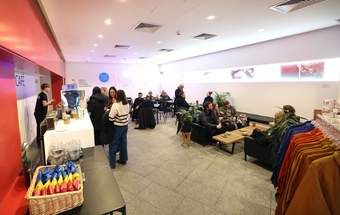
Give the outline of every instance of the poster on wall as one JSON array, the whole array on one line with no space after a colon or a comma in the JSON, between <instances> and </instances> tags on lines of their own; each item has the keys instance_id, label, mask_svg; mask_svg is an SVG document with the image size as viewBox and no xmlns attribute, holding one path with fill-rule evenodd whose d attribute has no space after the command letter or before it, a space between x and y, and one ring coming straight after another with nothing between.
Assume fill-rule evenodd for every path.
<instances>
[{"instance_id":1,"label":"poster on wall","mask_svg":"<svg viewBox=\"0 0 340 215\"><path fill-rule=\"evenodd\" d=\"M287 65L281 66L281 77L284 78L291 78L302 79L306 78L315 79L319 79L323 78L324 72L324 62L314 62L312 63L307 63L299 64Z\"/></svg>"},{"instance_id":2,"label":"poster on wall","mask_svg":"<svg viewBox=\"0 0 340 215\"><path fill-rule=\"evenodd\" d=\"M232 79L240 80L249 79L253 79L255 75L254 70L255 72L254 68L244 68L240 69L235 69L231 70L231 75Z\"/></svg>"},{"instance_id":3,"label":"poster on wall","mask_svg":"<svg viewBox=\"0 0 340 215\"><path fill-rule=\"evenodd\" d=\"M39 84L40 86L39 76L32 74L27 74L20 72L15 72L16 82L16 88L17 106L19 122L20 138L22 142L32 143L36 136L36 124L34 116L34 112L36 100L37 96L36 96L39 91Z\"/></svg>"}]
</instances>

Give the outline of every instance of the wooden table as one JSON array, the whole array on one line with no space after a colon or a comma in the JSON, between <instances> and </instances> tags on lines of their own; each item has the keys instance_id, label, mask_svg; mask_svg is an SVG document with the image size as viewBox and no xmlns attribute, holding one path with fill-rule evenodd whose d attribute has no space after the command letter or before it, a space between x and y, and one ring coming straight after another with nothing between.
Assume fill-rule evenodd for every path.
<instances>
[{"instance_id":1,"label":"wooden table","mask_svg":"<svg viewBox=\"0 0 340 215\"><path fill-rule=\"evenodd\" d=\"M224 133L219 135L213 136L213 139L216 140L221 149L223 145L228 145L232 144L232 151L225 149L224 150L232 154L234 153L235 144L243 141L245 136L250 136L255 128L259 129L260 130L265 131L270 127L267 125L261 124L257 124L254 126L249 126L232 131Z\"/></svg>"}]
</instances>

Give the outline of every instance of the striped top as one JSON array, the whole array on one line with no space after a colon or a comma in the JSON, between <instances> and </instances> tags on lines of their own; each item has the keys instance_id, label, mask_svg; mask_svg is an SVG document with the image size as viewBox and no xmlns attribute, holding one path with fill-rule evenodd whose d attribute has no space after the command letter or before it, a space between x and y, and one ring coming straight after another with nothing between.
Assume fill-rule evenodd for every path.
<instances>
[{"instance_id":1,"label":"striped top","mask_svg":"<svg viewBox=\"0 0 340 215\"><path fill-rule=\"evenodd\" d=\"M119 126L124 126L128 125L129 111L129 104L123 105L122 102L118 102L120 103L113 103L111 108L110 110L109 117L110 121L113 121L114 125Z\"/></svg>"}]
</instances>

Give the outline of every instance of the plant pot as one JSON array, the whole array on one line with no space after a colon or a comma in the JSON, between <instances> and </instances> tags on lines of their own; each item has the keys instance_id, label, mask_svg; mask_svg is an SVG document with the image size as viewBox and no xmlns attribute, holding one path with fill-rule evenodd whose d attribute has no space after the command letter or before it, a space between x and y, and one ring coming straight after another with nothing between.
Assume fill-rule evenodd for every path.
<instances>
[{"instance_id":1,"label":"plant pot","mask_svg":"<svg viewBox=\"0 0 340 215\"><path fill-rule=\"evenodd\" d=\"M181 131L187 133L191 132L192 124L191 122L185 122L182 124Z\"/></svg>"}]
</instances>

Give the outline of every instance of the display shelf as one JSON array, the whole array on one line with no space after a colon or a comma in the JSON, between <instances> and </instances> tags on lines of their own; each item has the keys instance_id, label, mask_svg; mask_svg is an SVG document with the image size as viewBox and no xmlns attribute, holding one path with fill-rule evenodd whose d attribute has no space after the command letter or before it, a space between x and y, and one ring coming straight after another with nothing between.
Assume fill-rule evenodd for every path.
<instances>
[{"instance_id":1,"label":"display shelf","mask_svg":"<svg viewBox=\"0 0 340 215\"><path fill-rule=\"evenodd\" d=\"M334 128L339 132L340 132L340 119L339 117L333 118L329 116L321 114L318 114L318 117L321 121L326 123Z\"/></svg>"}]
</instances>

